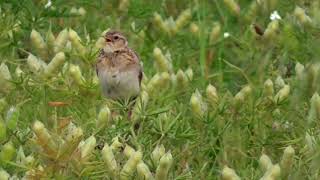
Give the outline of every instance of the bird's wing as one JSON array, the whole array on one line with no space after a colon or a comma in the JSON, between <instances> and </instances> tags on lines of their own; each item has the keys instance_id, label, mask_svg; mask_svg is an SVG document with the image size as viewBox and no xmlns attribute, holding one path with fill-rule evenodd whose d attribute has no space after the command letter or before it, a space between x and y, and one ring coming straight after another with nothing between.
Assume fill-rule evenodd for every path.
<instances>
[{"instance_id":1,"label":"bird's wing","mask_svg":"<svg viewBox=\"0 0 320 180\"><path fill-rule=\"evenodd\" d=\"M141 85L141 81L143 77L143 70L140 64L140 61L138 55L137 56L136 52L129 48L125 49L127 50L121 52L118 57L119 58L121 58L122 66L121 71L125 71L129 69L133 69L137 70L137 72L139 80L139 84Z\"/></svg>"}]
</instances>

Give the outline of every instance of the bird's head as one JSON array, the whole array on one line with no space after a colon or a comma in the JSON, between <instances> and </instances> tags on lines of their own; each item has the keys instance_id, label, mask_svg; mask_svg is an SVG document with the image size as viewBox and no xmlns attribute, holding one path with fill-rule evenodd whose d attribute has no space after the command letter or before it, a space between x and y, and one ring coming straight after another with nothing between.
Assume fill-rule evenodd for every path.
<instances>
[{"instance_id":1,"label":"bird's head","mask_svg":"<svg viewBox=\"0 0 320 180\"><path fill-rule=\"evenodd\" d=\"M125 38L123 34L117 31L109 31L105 34L104 38L106 43L105 42L104 52L109 53L113 53L113 52L121 50L126 48L128 43L126 38Z\"/></svg>"}]
</instances>

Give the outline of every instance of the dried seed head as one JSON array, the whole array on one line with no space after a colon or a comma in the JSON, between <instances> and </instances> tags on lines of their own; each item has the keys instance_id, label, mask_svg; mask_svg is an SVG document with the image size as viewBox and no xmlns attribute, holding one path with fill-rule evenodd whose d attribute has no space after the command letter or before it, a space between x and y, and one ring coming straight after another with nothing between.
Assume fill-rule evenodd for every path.
<instances>
[{"instance_id":1,"label":"dried seed head","mask_svg":"<svg viewBox=\"0 0 320 180\"><path fill-rule=\"evenodd\" d=\"M289 146L285 148L280 164L282 172L282 174L286 177L290 172L294 163L294 158L295 152L293 148L291 147L293 146Z\"/></svg>"},{"instance_id":2,"label":"dried seed head","mask_svg":"<svg viewBox=\"0 0 320 180\"><path fill-rule=\"evenodd\" d=\"M264 86L264 93L266 97L273 97L274 89L272 80L269 79L265 81Z\"/></svg>"},{"instance_id":3,"label":"dried seed head","mask_svg":"<svg viewBox=\"0 0 320 180\"><path fill-rule=\"evenodd\" d=\"M177 86L178 88L182 88L183 89L187 87L189 82L187 75L180 69L179 69L176 75L176 80Z\"/></svg>"},{"instance_id":4,"label":"dried seed head","mask_svg":"<svg viewBox=\"0 0 320 180\"><path fill-rule=\"evenodd\" d=\"M279 92L275 95L274 100L274 101L278 103L281 102L287 98L288 98L290 91L290 86L288 85L284 85L284 87L278 91Z\"/></svg>"},{"instance_id":5,"label":"dried seed head","mask_svg":"<svg viewBox=\"0 0 320 180\"><path fill-rule=\"evenodd\" d=\"M198 36L199 34L199 26L193 22L190 24L190 31L193 35Z\"/></svg>"},{"instance_id":6,"label":"dried seed head","mask_svg":"<svg viewBox=\"0 0 320 180\"><path fill-rule=\"evenodd\" d=\"M221 26L219 22L215 22L211 31L210 36L210 43L214 43L218 41L218 40L221 35Z\"/></svg>"},{"instance_id":7,"label":"dried seed head","mask_svg":"<svg viewBox=\"0 0 320 180\"><path fill-rule=\"evenodd\" d=\"M0 68L0 82L1 86L0 87L0 92L8 92L13 88L12 84L13 85L10 81L12 80L12 78L9 70L7 65L5 63L1 63Z\"/></svg>"},{"instance_id":8,"label":"dried seed head","mask_svg":"<svg viewBox=\"0 0 320 180\"><path fill-rule=\"evenodd\" d=\"M224 167L221 174L222 178L222 180L240 180L240 178L233 169L229 168L228 166L224 166Z\"/></svg>"},{"instance_id":9,"label":"dried seed head","mask_svg":"<svg viewBox=\"0 0 320 180\"><path fill-rule=\"evenodd\" d=\"M284 87L285 86L285 82L281 76L277 76L277 77L275 81L275 88L278 90Z\"/></svg>"},{"instance_id":10,"label":"dried seed head","mask_svg":"<svg viewBox=\"0 0 320 180\"><path fill-rule=\"evenodd\" d=\"M46 59L48 55L47 50L47 46L42 37L40 33L33 29L30 36L31 42L34 47L37 51L39 53L40 57Z\"/></svg>"},{"instance_id":11,"label":"dried seed head","mask_svg":"<svg viewBox=\"0 0 320 180\"><path fill-rule=\"evenodd\" d=\"M16 149L13 145L11 141L8 142L2 146L0 153L0 162L2 162L11 161L14 157L16 153Z\"/></svg>"},{"instance_id":12,"label":"dried seed head","mask_svg":"<svg viewBox=\"0 0 320 180\"><path fill-rule=\"evenodd\" d=\"M33 55L31 54L30 53L27 59L27 63L29 67L32 72L37 73L43 72L47 65L45 65L47 64Z\"/></svg>"},{"instance_id":13,"label":"dried seed head","mask_svg":"<svg viewBox=\"0 0 320 180\"><path fill-rule=\"evenodd\" d=\"M108 106L106 105L102 108L101 108L100 112L99 112L96 124L97 129L98 128L103 128L107 127L111 120L111 112Z\"/></svg>"},{"instance_id":14,"label":"dried seed head","mask_svg":"<svg viewBox=\"0 0 320 180\"><path fill-rule=\"evenodd\" d=\"M271 160L266 154L262 154L259 160L259 165L260 167L263 172L267 172L273 165Z\"/></svg>"},{"instance_id":15,"label":"dried seed head","mask_svg":"<svg viewBox=\"0 0 320 180\"><path fill-rule=\"evenodd\" d=\"M124 150L124 154L127 158L131 158L129 157L136 151L131 147L132 146L126 145Z\"/></svg>"},{"instance_id":16,"label":"dried seed head","mask_svg":"<svg viewBox=\"0 0 320 180\"><path fill-rule=\"evenodd\" d=\"M173 162L173 160L172 156L170 152L168 152L162 156L159 162L159 165L156 170L155 179L158 180L167 179L168 177L169 170Z\"/></svg>"},{"instance_id":17,"label":"dried seed head","mask_svg":"<svg viewBox=\"0 0 320 180\"><path fill-rule=\"evenodd\" d=\"M312 19L306 14L305 10L298 6L297 5L294 11L294 16L296 17L300 24L305 25L311 25L312 23Z\"/></svg>"},{"instance_id":18,"label":"dried seed head","mask_svg":"<svg viewBox=\"0 0 320 180\"><path fill-rule=\"evenodd\" d=\"M85 140L83 145L81 146L80 151L81 153L81 157L82 159L88 157L93 151L96 145L96 140L94 136L90 136L89 138Z\"/></svg>"},{"instance_id":19,"label":"dried seed head","mask_svg":"<svg viewBox=\"0 0 320 180\"><path fill-rule=\"evenodd\" d=\"M155 49L154 47L153 53L155 60L154 62L156 67L159 73L160 72L170 72L172 71L172 67L171 63L168 58L165 57L167 56L164 56L160 48L156 47Z\"/></svg>"},{"instance_id":20,"label":"dried seed head","mask_svg":"<svg viewBox=\"0 0 320 180\"><path fill-rule=\"evenodd\" d=\"M137 174L139 178L140 179L149 180L153 180L154 178L151 172L146 164L141 161L137 166Z\"/></svg>"},{"instance_id":21,"label":"dried seed head","mask_svg":"<svg viewBox=\"0 0 320 180\"><path fill-rule=\"evenodd\" d=\"M186 25L191 18L191 10L189 9L187 9L182 12L181 13L176 20L176 26L177 30L179 30L185 25Z\"/></svg>"},{"instance_id":22,"label":"dried seed head","mask_svg":"<svg viewBox=\"0 0 320 180\"><path fill-rule=\"evenodd\" d=\"M103 149L102 150L102 157L106 165L106 167L109 173L112 178L118 178L118 174L119 170L118 166L113 153L111 147L107 144L105 144Z\"/></svg>"},{"instance_id":23,"label":"dried seed head","mask_svg":"<svg viewBox=\"0 0 320 180\"><path fill-rule=\"evenodd\" d=\"M305 68L304 65L303 65L298 62L295 67L296 76L299 78L302 78L303 73Z\"/></svg>"},{"instance_id":24,"label":"dried seed head","mask_svg":"<svg viewBox=\"0 0 320 180\"><path fill-rule=\"evenodd\" d=\"M197 89L192 95L190 101L191 107L193 114L197 117L201 117L206 114L207 109L207 105L202 99L202 97L199 91Z\"/></svg>"},{"instance_id":25,"label":"dried seed head","mask_svg":"<svg viewBox=\"0 0 320 180\"><path fill-rule=\"evenodd\" d=\"M44 75L45 77L49 77L51 75L56 71L59 66L62 66L65 61L65 54L62 52L58 52L60 53L57 53L49 64L45 67L44 71Z\"/></svg>"},{"instance_id":26,"label":"dried seed head","mask_svg":"<svg viewBox=\"0 0 320 180\"><path fill-rule=\"evenodd\" d=\"M71 41L72 45L80 55L83 55L81 56L85 55L86 51L86 49L82 44L81 39L78 35L77 32L70 28L69 31L69 40Z\"/></svg>"},{"instance_id":27,"label":"dried seed head","mask_svg":"<svg viewBox=\"0 0 320 180\"><path fill-rule=\"evenodd\" d=\"M83 77L79 66L71 64L70 64L69 68L69 72L71 76L77 84L81 86L82 85L86 82L85 81L84 77Z\"/></svg>"},{"instance_id":28,"label":"dried seed head","mask_svg":"<svg viewBox=\"0 0 320 180\"><path fill-rule=\"evenodd\" d=\"M55 43L54 52L57 53L64 50L65 47L68 40L68 31L69 30L65 29L61 31L55 40Z\"/></svg>"},{"instance_id":29,"label":"dried seed head","mask_svg":"<svg viewBox=\"0 0 320 180\"><path fill-rule=\"evenodd\" d=\"M165 153L165 147L162 145L157 145L151 154L151 158L154 164L157 165L159 164L160 159Z\"/></svg>"},{"instance_id":30,"label":"dried seed head","mask_svg":"<svg viewBox=\"0 0 320 180\"><path fill-rule=\"evenodd\" d=\"M320 95L319 97L318 93L314 93L314 94L311 99L310 102L310 108L308 114L308 123L311 124L313 122L318 122L316 121L320 119Z\"/></svg>"},{"instance_id":31,"label":"dried seed head","mask_svg":"<svg viewBox=\"0 0 320 180\"><path fill-rule=\"evenodd\" d=\"M120 173L120 179L122 180L126 180L130 179L134 172L137 167L137 166L141 161L142 157L142 153L140 151L136 151L131 155L129 159L123 167Z\"/></svg>"},{"instance_id":32,"label":"dried seed head","mask_svg":"<svg viewBox=\"0 0 320 180\"><path fill-rule=\"evenodd\" d=\"M234 0L224 0L224 3L232 14L238 16L240 15L240 7L238 3Z\"/></svg>"},{"instance_id":33,"label":"dried seed head","mask_svg":"<svg viewBox=\"0 0 320 180\"><path fill-rule=\"evenodd\" d=\"M206 94L209 102L214 108L217 104L219 99L216 89L213 85L209 84L206 89Z\"/></svg>"}]
</instances>

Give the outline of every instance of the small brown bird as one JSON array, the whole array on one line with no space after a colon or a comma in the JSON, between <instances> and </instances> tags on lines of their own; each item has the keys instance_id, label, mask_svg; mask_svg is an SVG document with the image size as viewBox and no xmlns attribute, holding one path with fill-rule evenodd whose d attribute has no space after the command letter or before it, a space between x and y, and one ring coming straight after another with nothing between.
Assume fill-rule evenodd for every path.
<instances>
[{"instance_id":1,"label":"small brown bird","mask_svg":"<svg viewBox=\"0 0 320 180\"><path fill-rule=\"evenodd\" d=\"M96 65L96 69L97 75L100 81L103 93L105 96L114 100L130 100L134 99L139 95L140 91L141 82L143 73L139 58L133 50L129 48L127 40L123 34L119 32L115 31L108 31L104 37L106 42L104 47L100 51L97 61Z\"/></svg>"}]
</instances>

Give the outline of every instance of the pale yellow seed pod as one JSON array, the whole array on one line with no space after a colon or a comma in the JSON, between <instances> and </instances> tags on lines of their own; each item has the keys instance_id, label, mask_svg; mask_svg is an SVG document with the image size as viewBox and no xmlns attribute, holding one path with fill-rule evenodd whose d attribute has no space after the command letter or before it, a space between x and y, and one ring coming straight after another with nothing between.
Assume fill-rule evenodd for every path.
<instances>
[{"instance_id":1,"label":"pale yellow seed pod","mask_svg":"<svg viewBox=\"0 0 320 180\"><path fill-rule=\"evenodd\" d=\"M117 135L116 137L112 139L111 149L115 152L118 152L123 146L123 145L120 141L119 143L119 139Z\"/></svg>"},{"instance_id":2,"label":"pale yellow seed pod","mask_svg":"<svg viewBox=\"0 0 320 180\"><path fill-rule=\"evenodd\" d=\"M260 180L275 180L279 179L281 171L280 167L277 163L276 165L273 165L264 175Z\"/></svg>"},{"instance_id":3,"label":"pale yellow seed pod","mask_svg":"<svg viewBox=\"0 0 320 180\"><path fill-rule=\"evenodd\" d=\"M30 38L31 40L32 45L33 45L41 57L42 58L46 59L48 55L47 50L47 46L40 33L33 29L31 32Z\"/></svg>"},{"instance_id":4,"label":"pale yellow seed pod","mask_svg":"<svg viewBox=\"0 0 320 180\"><path fill-rule=\"evenodd\" d=\"M118 8L120 11L127 11L128 10L129 2L130 4L129 0L120 0Z\"/></svg>"},{"instance_id":5,"label":"pale yellow seed pod","mask_svg":"<svg viewBox=\"0 0 320 180\"><path fill-rule=\"evenodd\" d=\"M77 13L81 16L85 16L87 12L86 11L83 7L80 7L77 11Z\"/></svg>"},{"instance_id":6,"label":"pale yellow seed pod","mask_svg":"<svg viewBox=\"0 0 320 180\"><path fill-rule=\"evenodd\" d=\"M45 69L47 65L44 62L33 55L31 54L30 53L27 59L27 63L29 67L32 72L37 73L41 72Z\"/></svg>"},{"instance_id":7,"label":"pale yellow seed pod","mask_svg":"<svg viewBox=\"0 0 320 180\"><path fill-rule=\"evenodd\" d=\"M274 88L272 80L268 79L267 79L264 84L264 89L263 91L265 96L268 97L273 97L274 92Z\"/></svg>"},{"instance_id":8,"label":"pale yellow seed pod","mask_svg":"<svg viewBox=\"0 0 320 180\"><path fill-rule=\"evenodd\" d=\"M148 167L145 163L141 161L137 166L137 171L138 179L145 180L154 180L154 178L151 172Z\"/></svg>"},{"instance_id":9,"label":"pale yellow seed pod","mask_svg":"<svg viewBox=\"0 0 320 180\"><path fill-rule=\"evenodd\" d=\"M246 14L245 17L247 21L252 22L254 19L255 18L257 17L258 11L259 10L258 5L256 1L252 1L250 5L249 9Z\"/></svg>"},{"instance_id":10,"label":"pale yellow seed pod","mask_svg":"<svg viewBox=\"0 0 320 180\"><path fill-rule=\"evenodd\" d=\"M160 88L165 90L169 87L170 83L170 74L167 72L162 72L160 75L160 85L159 83Z\"/></svg>"},{"instance_id":11,"label":"pale yellow seed pod","mask_svg":"<svg viewBox=\"0 0 320 180\"><path fill-rule=\"evenodd\" d=\"M113 179L117 179L118 177L119 171L118 166L113 153L111 147L106 143L103 148L101 154L102 152L102 157L106 165L106 167L109 173Z\"/></svg>"},{"instance_id":12,"label":"pale yellow seed pod","mask_svg":"<svg viewBox=\"0 0 320 180\"><path fill-rule=\"evenodd\" d=\"M235 105L238 105L244 102L246 99L247 98L250 96L252 90L250 86L248 85L243 88L235 95L234 100Z\"/></svg>"},{"instance_id":13,"label":"pale yellow seed pod","mask_svg":"<svg viewBox=\"0 0 320 180\"><path fill-rule=\"evenodd\" d=\"M138 116L147 106L149 99L149 95L145 90L141 90L143 91L141 92L133 109L133 117L135 117L132 119L136 120L135 118L138 117Z\"/></svg>"},{"instance_id":14,"label":"pale yellow seed pod","mask_svg":"<svg viewBox=\"0 0 320 180\"><path fill-rule=\"evenodd\" d=\"M100 49L104 47L106 43L104 38L102 37L98 38L98 39L95 44L95 47L98 49Z\"/></svg>"},{"instance_id":15,"label":"pale yellow seed pod","mask_svg":"<svg viewBox=\"0 0 320 180\"><path fill-rule=\"evenodd\" d=\"M312 24L312 20L311 19L305 12L305 10L298 6L297 5L294 11L294 15L297 19L299 22L300 23L303 25L310 25Z\"/></svg>"},{"instance_id":16,"label":"pale yellow seed pod","mask_svg":"<svg viewBox=\"0 0 320 180\"><path fill-rule=\"evenodd\" d=\"M81 128L77 128L77 127L73 129L68 133L64 143L63 144L60 150L59 157L59 159L65 159L70 157L77 147L78 147L81 140L83 136L83 130Z\"/></svg>"},{"instance_id":17,"label":"pale yellow seed pod","mask_svg":"<svg viewBox=\"0 0 320 180\"><path fill-rule=\"evenodd\" d=\"M71 41L72 45L80 55L83 55L81 56L85 55L86 51L86 48L83 46L81 42L81 38L78 36L77 32L70 28L69 31L69 40Z\"/></svg>"},{"instance_id":18,"label":"pale yellow seed pod","mask_svg":"<svg viewBox=\"0 0 320 180\"><path fill-rule=\"evenodd\" d=\"M238 16L240 15L240 7L238 3L234 0L224 0L224 3L232 14Z\"/></svg>"},{"instance_id":19,"label":"pale yellow seed pod","mask_svg":"<svg viewBox=\"0 0 320 180\"><path fill-rule=\"evenodd\" d=\"M306 131L305 139L306 147L307 149L310 154L314 153L316 150L316 141L314 136L312 136L307 132Z\"/></svg>"},{"instance_id":20,"label":"pale yellow seed pod","mask_svg":"<svg viewBox=\"0 0 320 180\"><path fill-rule=\"evenodd\" d=\"M237 175L235 171L227 166L224 166L224 167L221 174L222 178L222 180L240 180L241 178Z\"/></svg>"},{"instance_id":21,"label":"pale yellow seed pod","mask_svg":"<svg viewBox=\"0 0 320 180\"><path fill-rule=\"evenodd\" d=\"M183 89L187 87L189 83L188 77L186 75L181 69L179 69L176 75L176 79L177 87Z\"/></svg>"},{"instance_id":22,"label":"pale yellow seed pod","mask_svg":"<svg viewBox=\"0 0 320 180\"><path fill-rule=\"evenodd\" d=\"M188 68L185 72L185 73L188 78L190 82L191 81L193 80L193 72L192 68Z\"/></svg>"},{"instance_id":23,"label":"pale yellow seed pod","mask_svg":"<svg viewBox=\"0 0 320 180\"><path fill-rule=\"evenodd\" d=\"M309 124L313 122L316 122L320 117L320 95L319 97L318 93L314 93L310 101L310 109L308 113L308 118L307 116L308 122Z\"/></svg>"},{"instance_id":24,"label":"pale yellow seed pod","mask_svg":"<svg viewBox=\"0 0 320 180\"><path fill-rule=\"evenodd\" d=\"M157 13L158 12L154 13L154 24L159 27L162 31L169 33L169 29L167 29L167 27L161 16Z\"/></svg>"},{"instance_id":25,"label":"pale yellow seed pod","mask_svg":"<svg viewBox=\"0 0 320 180\"><path fill-rule=\"evenodd\" d=\"M304 65L303 65L298 62L295 67L296 76L299 78L302 78L303 73L305 68Z\"/></svg>"},{"instance_id":26,"label":"pale yellow seed pod","mask_svg":"<svg viewBox=\"0 0 320 180\"><path fill-rule=\"evenodd\" d=\"M190 101L191 108L194 115L198 117L202 117L206 112L207 110L207 106L204 101L203 103L202 97L199 91L197 89L192 95Z\"/></svg>"},{"instance_id":27,"label":"pale yellow seed pod","mask_svg":"<svg viewBox=\"0 0 320 180\"><path fill-rule=\"evenodd\" d=\"M281 76L277 76L276 80L275 81L275 88L279 90L280 89L284 87L285 86L285 82Z\"/></svg>"},{"instance_id":28,"label":"pale yellow seed pod","mask_svg":"<svg viewBox=\"0 0 320 180\"><path fill-rule=\"evenodd\" d=\"M190 27L190 32L194 35L198 36L199 34L199 26L193 22L191 23L189 29Z\"/></svg>"},{"instance_id":29,"label":"pale yellow seed pod","mask_svg":"<svg viewBox=\"0 0 320 180\"><path fill-rule=\"evenodd\" d=\"M62 52L58 52L60 53L57 53L51 61L46 67L44 70L44 76L47 77L51 75L56 71L59 66L63 66L62 65L65 61L65 54Z\"/></svg>"},{"instance_id":30,"label":"pale yellow seed pod","mask_svg":"<svg viewBox=\"0 0 320 180\"><path fill-rule=\"evenodd\" d=\"M172 86L176 88L177 86L177 77L173 72L170 76Z\"/></svg>"},{"instance_id":31,"label":"pale yellow seed pod","mask_svg":"<svg viewBox=\"0 0 320 180\"><path fill-rule=\"evenodd\" d=\"M294 160L295 150L291 147L293 146L289 146L285 148L280 164L281 170L283 175L286 176L290 174L292 167L294 164Z\"/></svg>"},{"instance_id":32,"label":"pale yellow seed pod","mask_svg":"<svg viewBox=\"0 0 320 180\"><path fill-rule=\"evenodd\" d=\"M124 154L127 158L131 158L129 157L136 151L131 147L132 146L126 145L124 150Z\"/></svg>"},{"instance_id":33,"label":"pale yellow seed pod","mask_svg":"<svg viewBox=\"0 0 320 180\"><path fill-rule=\"evenodd\" d=\"M13 145L11 141L10 141L6 143L1 147L0 156L0 162L4 162L11 161L14 157L16 153L16 149Z\"/></svg>"},{"instance_id":34,"label":"pale yellow seed pod","mask_svg":"<svg viewBox=\"0 0 320 180\"><path fill-rule=\"evenodd\" d=\"M277 94L276 94L274 98L275 102L281 102L286 99L289 95L290 91L290 87L289 85L285 85L282 89L279 90Z\"/></svg>"},{"instance_id":35,"label":"pale yellow seed pod","mask_svg":"<svg viewBox=\"0 0 320 180\"><path fill-rule=\"evenodd\" d=\"M76 7L72 7L70 10L70 14L74 15L78 15L78 11Z\"/></svg>"},{"instance_id":36,"label":"pale yellow seed pod","mask_svg":"<svg viewBox=\"0 0 320 180\"><path fill-rule=\"evenodd\" d=\"M182 12L180 14L177 18L176 21L176 26L177 30L179 30L185 25L186 25L191 18L191 9L187 9Z\"/></svg>"},{"instance_id":37,"label":"pale yellow seed pod","mask_svg":"<svg viewBox=\"0 0 320 180\"><path fill-rule=\"evenodd\" d=\"M206 95L208 99L208 100L212 107L215 107L217 104L219 99L218 94L216 89L213 85L209 84L206 89Z\"/></svg>"},{"instance_id":38,"label":"pale yellow seed pod","mask_svg":"<svg viewBox=\"0 0 320 180\"><path fill-rule=\"evenodd\" d=\"M99 113L98 114L96 125L97 128L105 128L110 122L112 118L111 116L111 112L108 106L106 105L102 108L101 108Z\"/></svg>"},{"instance_id":39,"label":"pale yellow seed pod","mask_svg":"<svg viewBox=\"0 0 320 180\"><path fill-rule=\"evenodd\" d=\"M3 92L7 92L11 90L12 88L12 83L10 82L12 79L11 74L9 70L7 65L5 63L1 63L0 68L0 84L1 84L0 88L0 92L3 91Z\"/></svg>"},{"instance_id":40,"label":"pale yellow seed pod","mask_svg":"<svg viewBox=\"0 0 320 180\"><path fill-rule=\"evenodd\" d=\"M171 35L175 34L177 31L177 29L176 24L172 16L171 16L165 21L166 29L168 29L168 30L170 34Z\"/></svg>"},{"instance_id":41,"label":"pale yellow seed pod","mask_svg":"<svg viewBox=\"0 0 320 180\"><path fill-rule=\"evenodd\" d=\"M57 53L64 50L65 47L68 40L68 31L69 30L65 29L61 31L55 40L55 43L54 52Z\"/></svg>"},{"instance_id":42,"label":"pale yellow seed pod","mask_svg":"<svg viewBox=\"0 0 320 180\"><path fill-rule=\"evenodd\" d=\"M147 91L149 94L153 94L154 92L158 87L159 83L161 79L160 75L158 74L160 73L158 73L154 75L150 80L147 85Z\"/></svg>"},{"instance_id":43,"label":"pale yellow seed pod","mask_svg":"<svg viewBox=\"0 0 320 180\"><path fill-rule=\"evenodd\" d=\"M158 165L161 157L165 154L165 147L162 145L157 145L151 154L151 158L154 164L154 165Z\"/></svg>"},{"instance_id":44,"label":"pale yellow seed pod","mask_svg":"<svg viewBox=\"0 0 320 180\"><path fill-rule=\"evenodd\" d=\"M58 146L57 146L49 132L46 128L45 128L43 123L39 121L36 121L33 125L32 130L33 128L34 133L36 134L39 145L43 147L46 152L47 153L51 154L57 151Z\"/></svg>"},{"instance_id":45,"label":"pale yellow seed pod","mask_svg":"<svg viewBox=\"0 0 320 180\"><path fill-rule=\"evenodd\" d=\"M142 158L142 153L140 151L136 151L131 155L129 159L123 167L120 173L120 180L126 180L130 179L137 167L138 163L140 163Z\"/></svg>"},{"instance_id":46,"label":"pale yellow seed pod","mask_svg":"<svg viewBox=\"0 0 320 180\"><path fill-rule=\"evenodd\" d=\"M278 20L274 20L270 22L267 27L263 35L264 38L268 40L274 40L275 36L276 38L277 33L279 30L279 22Z\"/></svg>"},{"instance_id":47,"label":"pale yellow seed pod","mask_svg":"<svg viewBox=\"0 0 320 180\"><path fill-rule=\"evenodd\" d=\"M270 158L266 154L262 154L259 160L259 165L261 169L263 172L267 172L273 165L273 164Z\"/></svg>"},{"instance_id":48,"label":"pale yellow seed pod","mask_svg":"<svg viewBox=\"0 0 320 180\"><path fill-rule=\"evenodd\" d=\"M82 145L80 149L81 156L82 160L83 158L87 158L93 151L96 145L96 138L93 136L91 136L85 140L83 145Z\"/></svg>"},{"instance_id":49,"label":"pale yellow seed pod","mask_svg":"<svg viewBox=\"0 0 320 180\"><path fill-rule=\"evenodd\" d=\"M155 60L155 65L159 73L160 72L171 72L171 64L168 59L164 56L160 48L156 47L155 49L154 47L153 53Z\"/></svg>"},{"instance_id":50,"label":"pale yellow seed pod","mask_svg":"<svg viewBox=\"0 0 320 180\"><path fill-rule=\"evenodd\" d=\"M0 171L0 180L9 180L10 178L10 174L5 171L5 170L1 168Z\"/></svg>"},{"instance_id":51,"label":"pale yellow seed pod","mask_svg":"<svg viewBox=\"0 0 320 180\"><path fill-rule=\"evenodd\" d=\"M212 43L212 44L218 41L219 38L221 34L221 26L219 22L215 22L213 27L212 28L211 32L210 33L210 43Z\"/></svg>"},{"instance_id":52,"label":"pale yellow seed pod","mask_svg":"<svg viewBox=\"0 0 320 180\"><path fill-rule=\"evenodd\" d=\"M171 152L168 152L162 156L159 162L159 165L156 170L155 179L158 180L165 180L169 179L168 176L169 170L173 162L173 158L172 157Z\"/></svg>"},{"instance_id":53,"label":"pale yellow seed pod","mask_svg":"<svg viewBox=\"0 0 320 180\"><path fill-rule=\"evenodd\" d=\"M84 77L83 77L79 66L75 65L73 65L71 64L69 68L69 72L72 77L77 84L81 86L82 85L86 82L85 81Z\"/></svg>"},{"instance_id":54,"label":"pale yellow seed pod","mask_svg":"<svg viewBox=\"0 0 320 180\"><path fill-rule=\"evenodd\" d=\"M25 156L24 151L22 146L20 146L16 156L16 163L18 164L22 164L26 157Z\"/></svg>"},{"instance_id":55,"label":"pale yellow seed pod","mask_svg":"<svg viewBox=\"0 0 320 180\"><path fill-rule=\"evenodd\" d=\"M35 162L35 158L31 155L30 155L26 157L23 162L24 165L27 166L31 167L34 163Z\"/></svg>"},{"instance_id":56,"label":"pale yellow seed pod","mask_svg":"<svg viewBox=\"0 0 320 180\"><path fill-rule=\"evenodd\" d=\"M19 66L15 69L15 73L16 77L22 77L25 73L21 70L20 66Z\"/></svg>"}]
</instances>

